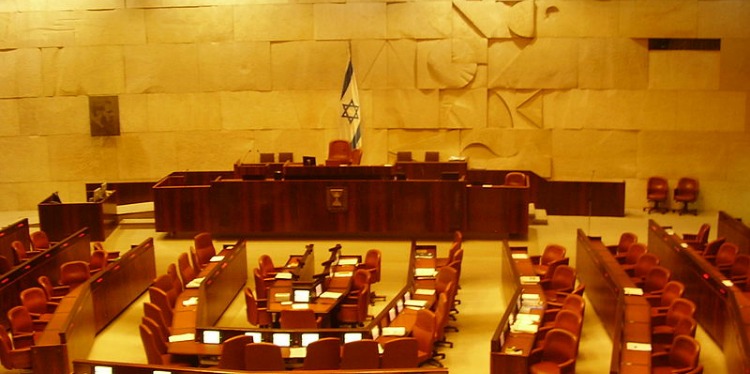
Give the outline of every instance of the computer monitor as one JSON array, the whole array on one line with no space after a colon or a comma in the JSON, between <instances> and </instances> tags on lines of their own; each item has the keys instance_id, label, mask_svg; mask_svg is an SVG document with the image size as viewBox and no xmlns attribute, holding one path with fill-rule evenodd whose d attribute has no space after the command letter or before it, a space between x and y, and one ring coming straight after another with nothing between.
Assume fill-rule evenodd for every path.
<instances>
[{"instance_id":1,"label":"computer monitor","mask_svg":"<svg viewBox=\"0 0 750 374\"><path fill-rule=\"evenodd\" d=\"M291 334L289 333L273 333L272 338L272 343L275 345L282 347L289 347L291 344Z\"/></svg>"},{"instance_id":2,"label":"computer monitor","mask_svg":"<svg viewBox=\"0 0 750 374\"><path fill-rule=\"evenodd\" d=\"M362 333L356 332L350 332L344 334L344 343L347 343L355 341L362 340Z\"/></svg>"},{"instance_id":3,"label":"computer monitor","mask_svg":"<svg viewBox=\"0 0 750 374\"><path fill-rule=\"evenodd\" d=\"M93 374L113 374L113 369L111 366L107 366L95 365Z\"/></svg>"},{"instance_id":4,"label":"computer monitor","mask_svg":"<svg viewBox=\"0 0 750 374\"><path fill-rule=\"evenodd\" d=\"M294 288L292 291L292 302L295 303L309 303L311 300L311 290L308 288Z\"/></svg>"},{"instance_id":5,"label":"computer monitor","mask_svg":"<svg viewBox=\"0 0 750 374\"><path fill-rule=\"evenodd\" d=\"M204 345L205 344L220 344L221 342L221 336L220 331L216 330L204 330L202 336Z\"/></svg>"},{"instance_id":6,"label":"computer monitor","mask_svg":"<svg viewBox=\"0 0 750 374\"><path fill-rule=\"evenodd\" d=\"M317 341L320 337L319 333L302 333L301 336L301 340L300 342L301 346L306 347L311 343Z\"/></svg>"},{"instance_id":7,"label":"computer monitor","mask_svg":"<svg viewBox=\"0 0 750 374\"><path fill-rule=\"evenodd\" d=\"M253 343L254 341L256 343L264 341L262 339L262 333L258 332L245 332L245 334L243 335L250 336L253 338Z\"/></svg>"},{"instance_id":8,"label":"computer monitor","mask_svg":"<svg viewBox=\"0 0 750 374\"><path fill-rule=\"evenodd\" d=\"M313 156L303 156L303 165L306 166L315 166L317 165L316 158Z\"/></svg>"}]
</instances>

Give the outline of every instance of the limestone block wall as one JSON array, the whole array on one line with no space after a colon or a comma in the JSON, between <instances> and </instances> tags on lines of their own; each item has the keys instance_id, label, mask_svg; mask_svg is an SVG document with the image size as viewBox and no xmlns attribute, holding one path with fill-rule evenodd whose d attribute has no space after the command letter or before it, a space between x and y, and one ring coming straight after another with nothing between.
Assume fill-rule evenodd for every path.
<instances>
[{"instance_id":1,"label":"limestone block wall","mask_svg":"<svg viewBox=\"0 0 750 374\"><path fill-rule=\"evenodd\" d=\"M750 216L750 95L750 2L743 0L531 0L509 1L442 0L416 1L134 0L6 0L0 6L0 210L31 209L53 190L69 201L83 200L83 182L101 181L156 180L175 170L228 170L235 160L256 161L259 153L293 151L298 160L305 154L325 159L328 141L341 136L342 119L339 99L345 68L351 54L359 86L365 164L393 163L397 151L410 151L420 160L424 151L440 151L442 160L455 155L466 156L473 168L528 169L546 177L564 180L625 180L628 209L644 206L646 178L657 174L668 178L673 186L682 175L698 178L702 189L698 207L705 210L723 209L737 216ZM120 136L90 136L89 97L116 96L119 102ZM719 50L649 50L650 38L691 39L721 39Z\"/></svg>"}]
</instances>

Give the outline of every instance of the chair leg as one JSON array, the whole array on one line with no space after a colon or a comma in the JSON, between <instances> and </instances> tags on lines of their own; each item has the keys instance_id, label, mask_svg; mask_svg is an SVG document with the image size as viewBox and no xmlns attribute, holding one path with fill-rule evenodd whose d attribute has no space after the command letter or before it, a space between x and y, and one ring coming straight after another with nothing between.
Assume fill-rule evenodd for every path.
<instances>
[{"instance_id":1,"label":"chair leg","mask_svg":"<svg viewBox=\"0 0 750 374\"><path fill-rule=\"evenodd\" d=\"M444 331L449 332L447 331L455 332L459 332L459 330L456 326L452 325L447 325L444 327Z\"/></svg>"},{"instance_id":2,"label":"chair leg","mask_svg":"<svg viewBox=\"0 0 750 374\"><path fill-rule=\"evenodd\" d=\"M455 343L446 340L445 337L442 340L438 341L435 342L435 345L439 347L443 347L446 346L450 348L453 348L453 344Z\"/></svg>"}]
</instances>

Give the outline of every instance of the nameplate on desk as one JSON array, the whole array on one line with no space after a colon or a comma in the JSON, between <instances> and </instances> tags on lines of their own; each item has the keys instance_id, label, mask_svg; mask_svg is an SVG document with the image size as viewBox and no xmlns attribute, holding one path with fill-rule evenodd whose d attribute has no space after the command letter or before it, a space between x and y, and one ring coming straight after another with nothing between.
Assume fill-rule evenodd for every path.
<instances>
[{"instance_id":1,"label":"nameplate on desk","mask_svg":"<svg viewBox=\"0 0 750 374\"><path fill-rule=\"evenodd\" d=\"M183 333L185 334L170 335L168 339L170 342L175 343L173 342L191 341L195 340L195 334L193 333Z\"/></svg>"},{"instance_id":2,"label":"nameplate on desk","mask_svg":"<svg viewBox=\"0 0 750 374\"><path fill-rule=\"evenodd\" d=\"M358 263L357 259L355 258L341 258L337 263L337 265L357 265Z\"/></svg>"},{"instance_id":3,"label":"nameplate on desk","mask_svg":"<svg viewBox=\"0 0 750 374\"><path fill-rule=\"evenodd\" d=\"M524 253L512 253L511 255L512 259L527 259L529 258L528 254Z\"/></svg>"},{"instance_id":4,"label":"nameplate on desk","mask_svg":"<svg viewBox=\"0 0 750 374\"><path fill-rule=\"evenodd\" d=\"M519 279L521 284L538 284L540 281L540 277L538 276L520 276Z\"/></svg>"},{"instance_id":5,"label":"nameplate on desk","mask_svg":"<svg viewBox=\"0 0 750 374\"><path fill-rule=\"evenodd\" d=\"M406 334L406 328L404 327L399 327L395 326L391 327L390 326L388 327L383 327L382 330L382 336L405 336Z\"/></svg>"},{"instance_id":6,"label":"nameplate on desk","mask_svg":"<svg viewBox=\"0 0 750 374\"><path fill-rule=\"evenodd\" d=\"M212 262L219 262L223 260L225 256L221 255L215 255L217 256L212 256L209 261Z\"/></svg>"},{"instance_id":7,"label":"nameplate on desk","mask_svg":"<svg viewBox=\"0 0 750 374\"><path fill-rule=\"evenodd\" d=\"M182 301L182 305L185 306L193 306L198 304L198 297L191 297L187 299Z\"/></svg>"},{"instance_id":8,"label":"nameplate on desk","mask_svg":"<svg viewBox=\"0 0 750 374\"><path fill-rule=\"evenodd\" d=\"M627 342L626 344L626 348L627 350L636 351L645 351L649 352L652 350L651 345L652 344L646 343Z\"/></svg>"},{"instance_id":9,"label":"nameplate on desk","mask_svg":"<svg viewBox=\"0 0 750 374\"><path fill-rule=\"evenodd\" d=\"M293 275L293 274L286 272L280 272L275 275L275 279L288 280L292 279Z\"/></svg>"},{"instance_id":10,"label":"nameplate on desk","mask_svg":"<svg viewBox=\"0 0 750 374\"><path fill-rule=\"evenodd\" d=\"M190 289L199 288L204 279L204 277L198 277L200 278L195 278L188 283L185 287Z\"/></svg>"},{"instance_id":11,"label":"nameplate on desk","mask_svg":"<svg viewBox=\"0 0 750 374\"><path fill-rule=\"evenodd\" d=\"M430 296L435 294L437 290L433 289L416 289L414 292L415 295L419 295Z\"/></svg>"},{"instance_id":12,"label":"nameplate on desk","mask_svg":"<svg viewBox=\"0 0 750 374\"><path fill-rule=\"evenodd\" d=\"M301 309L309 309L309 304L307 303L293 303L292 305L292 309L298 310Z\"/></svg>"},{"instance_id":13,"label":"nameplate on desk","mask_svg":"<svg viewBox=\"0 0 750 374\"><path fill-rule=\"evenodd\" d=\"M319 295L319 298L333 299L337 299L343 295L341 292L327 291L325 291Z\"/></svg>"},{"instance_id":14,"label":"nameplate on desk","mask_svg":"<svg viewBox=\"0 0 750 374\"><path fill-rule=\"evenodd\" d=\"M420 277L434 277L437 271L433 268L415 268L415 276Z\"/></svg>"},{"instance_id":15,"label":"nameplate on desk","mask_svg":"<svg viewBox=\"0 0 750 374\"><path fill-rule=\"evenodd\" d=\"M643 291L641 288L633 287L625 287L623 290L623 291L625 295L636 296L641 296L643 295Z\"/></svg>"},{"instance_id":16,"label":"nameplate on desk","mask_svg":"<svg viewBox=\"0 0 750 374\"><path fill-rule=\"evenodd\" d=\"M538 323L540 320L540 315L534 314L521 313L517 313L516 316L516 322L519 323Z\"/></svg>"}]
</instances>

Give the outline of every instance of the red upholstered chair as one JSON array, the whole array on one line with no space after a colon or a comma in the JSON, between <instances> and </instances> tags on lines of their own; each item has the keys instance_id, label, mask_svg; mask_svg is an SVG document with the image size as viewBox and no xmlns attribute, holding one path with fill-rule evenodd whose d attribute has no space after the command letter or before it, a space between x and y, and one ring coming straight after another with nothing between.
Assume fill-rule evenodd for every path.
<instances>
[{"instance_id":1,"label":"red upholstered chair","mask_svg":"<svg viewBox=\"0 0 750 374\"><path fill-rule=\"evenodd\" d=\"M447 340L445 336L446 328L448 326L449 316L451 305L448 304L448 298L445 292L441 294L439 294L435 309L435 321L436 325L435 332L436 335L435 340L435 346L447 346L451 348L453 347L453 343ZM436 356L444 359L445 355L439 352ZM448 288L455 287L452 283Z\"/></svg>"},{"instance_id":2,"label":"red upholstered chair","mask_svg":"<svg viewBox=\"0 0 750 374\"><path fill-rule=\"evenodd\" d=\"M734 262L729 269L724 273L736 284L745 284L750 274L750 255L744 254L738 254L736 257Z\"/></svg>"},{"instance_id":3,"label":"red upholstered chair","mask_svg":"<svg viewBox=\"0 0 750 374\"><path fill-rule=\"evenodd\" d=\"M436 353L434 346L436 337L436 319L435 315L432 311L425 309L421 309L417 311L415 323L412 329L412 336L418 341L418 359L419 365L430 364L434 366L441 367L444 365L435 359Z\"/></svg>"},{"instance_id":4,"label":"red upholstered chair","mask_svg":"<svg viewBox=\"0 0 750 374\"><path fill-rule=\"evenodd\" d=\"M280 347L270 343L260 342L247 344L245 347L245 352L244 356L245 360L245 370L256 371L283 371L285 366Z\"/></svg>"},{"instance_id":5,"label":"red upholstered chair","mask_svg":"<svg viewBox=\"0 0 750 374\"><path fill-rule=\"evenodd\" d=\"M22 305L26 307L32 318L42 321L49 321L52 317L55 310L59 304L56 302L49 301L43 288L37 287L31 287L23 290L20 294Z\"/></svg>"},{"instance_id":6,"label":"red upholstered chair","mask_svg":"<svg viewBox=\"0 0 750 374\"><path fill-rule=\"evenodd\" d=\"M368 315L369 299L369 285L366 284L359 292L354 299L347 297L339 306L336 315L337 321L341 324L346 324L356 326L362 326Z\"/></svg>"},{"instance_id":7,"label":"red upholstered chair","mask_svg":"<svg viewBox=\"0 0 750 374\"><path fill-rule=\"evenodd\" d=\"M699 190L699 184L697 180L692 178L683 177L679 179L678 184L674 191L673 196L674 201L678 203L682 203L682 208L676 211L681 215L685 213L691 213L697 216L697 209L689 209L688 204L697 201Z\"/></svg>"},{"instance_id":8,"label":"red upholstered chair","mask_svg":"<svg viewBox=\"0 0 750 374\"><path fill-rule=\"evenodd\" d=\"M524 186L528 186L528 179L525 173L519 172L510 172L505 175L504 181L504 185L509 186L517 186L521 187Z\"/></svg>"},{"instance_id":9,"label":"red upholstered chair","mask_svg":"<svg viewBox=\"0 0 750 374\"><path fill-rule=\"evenodd\" d=\"M267 299L256 299L250 288L246 287L244 291L246 306L246 317L248 322L253 325L263 327L270 326L272 319L270 314L267 310L266 305Z\"/></svg>"},{"instance_id":10,"label":"red upholstered chair","mask_svg":"<svg viewBox=\"0 0 750 374\"><path fill-rule=\"evenodd\" d=\"M274 153L260 153L259 156L259 163L274 163L275 161L275 157Z\"/></svg>"},{"instance_id":11,"label":"red upholstered chair","mask_svg":"<svg viewBox=\"0 0 750 374\"><path fill-rule=\"evenodd\" d=\"M108 253L104 250L96 250L92 252L89 262L89 270L92 275L100 271L105 268L108 264Z\"/></svg>"},{"instance_id":12,"label":"red upholstered chair","mask_svg":"<svg viewBox=\"0 0 750 374\"><path fill-rule=\"evenodd\" d=\"M168 353L168 336L163 335L161 328L157 322L150 318L144 316L141 321L151 332L154 336L155 344L160 354L164 354Z\"/></svg>"},{"instance_id":13,"label":"red upholstered chair","mask_svg":"<svg viewBox=\"0 0 750 374\"><path fill-rule=\"evenodd\" d=\"M294 162L293 152L279 152L278 155L278 162L280 163L284 163L288 162L290 163Z\"/></svg>"},{"instance_id":14,"label":"red upholstered chair","mask_svg":"<svg viewBox=\"0 0 750 374\"><path fill-rule=\"evenodd\" d=\"M424 158L425 162L439 162L440 160L440 152L436 151L425 151L425 156Z\"/></svg>"},{"instance_id":15,"label":"red upholstered chair","mask_svg":"<svg viewBox=\"0 0 750 374\"><path fill-rule=\"evenodd\" d=\"M664 314L675 299L682 297L686 286L678 281L669 281L664 287L662 291L658 293L653 293L648 295L644 295L651 305L652 310L652 314Z\"/></svg>"},{"instance_id":16,"label":"red upholstered chair","mask_svg":"<svg viewBox=\"0 0 750 374\"><path fill-rule=\"evenodd\" d=\"M198 263L202 267L206 266L210 261L212 257L216 255L216 250L213 243L212 235L207 232L203 232L198 234L194 237L194 246L197 256Z\"/></svg>"},{"instance_id":17,"label":"red upholstered chair","mask_svg":"<svg viewBox=\"0 0 750 374\"><path fill-rule=\"evenodd\" d=\"M268 254L264 254L259 257L258 262L258 267L260 271L261 276L265 278L272 278L279 272L283 270L283 267L276 267L271 257Z\"/></svg>"},{"instance_id":18,"label":"red upholstered chair","mask_svg":"<svg viewBox=\"0 0 750 374\"><path fill-rule=\"evenodd\" d=\"M188 253L183 252L178 255L178 259L177 264L182 282L183 289L187 287L187 286L192 280L196 278L197 274L192 266L191 266Z\"/></svg>"},{"instance_id":19,"label":"red upholstered chair","mask_svg":"<svg viewBox=\"0 0 750 374\"><path fill-rule=\"evenodd\" d=\"M54 286L52 282L45 274L36 278L40 286L45 292L47 296L48 300L55 302L59 302L65 294L69 292L70 288L67 286Z\"/></svg>"},{"instance_id":20,"label":"red upholstered chair","mask_svg":"<svg viewBox=\"0 0 750 374\"><path fill-rule=\"evenodd\" d=\"M14 348L11 340L4 328L0 333L0 362L4 368L9 370L18 369L31 369L31 351L29 347L21 348Z\"/></svg>"},{"instance_id":21,"label":"red upholstered chair","mask_svg":"<svg viewBox=\"0 0 750 374\"><path fill-rule=\"evenodd\" d=\"M349 141L345 140L334 140L329 143L328 157L326 161L326 165L332 166L336 166L344 164L352 164L352 154L351 156L352 149Z\"/></svg>"},{"instance_id":22,"label":"red upholstered chair","mask_svg":"<svg viewBox=\"0 0 750 374\"><path fill-rule=\"evenodd\" d=\"M148 290L150 302L160 308L164 317L165 322L168 326L172 326L173 316L173 308L170 303L169 298L166 292L156 287L150 286Z\"/></svg>"},{"instance_id":23,"label":"red upholstered chair","mask_svg":"<svg viewBox=\"0 0 750 374\"><path fill-rule=\"evenodd\" d=\"M339 338L332 337L320 339L309 344L306 349L306 355L304 360L302 370L338 370L340 367L341 342Z\"/></svg>"},{"instance_id":24,"label":"red upholstered chair","mask_svg":"<svg viewBox=\"0 0 750 374\"><path fill-rule=\"evenodd\" d=\"M254 281L255 285L256 295L258 299L264 299L264 300L268 299L268 290L275 280L273 277L263 277L259 268L255 268L253 271Z\"/></svg>"},{"instance_id":25,"label":"red upholstered chair","mask_svg":"<svg viewBox=\"0 0 750 374\"><path fill-rule=\"evenodd\" d=\"M545 323L551 323L559 312L563 310L570 310L577 313L583 317L585 310L585 302L582 296L572 293L564 298L561 303L547 303L547 307L545 310L544 319Z\"/></svg>"},{"instance_id":26,"label":"red upholstered chair","mask_svg":"<svg viewBox=\"0 0 750 374\"><path fill-rule=\"evenodd\" d=\"M569 264L569 259L565 257L566 255L566 248L560 245L554 244L548 244L543 251L542 256L529 256L536 274L542 277L547 277L551 275L555 267L561 264Z\"/></svg>"},{"instance_id":27,"label":"red upholstered chair","mask_svg":"<svg viewBox=\"0 0 750 374\"><path fill-rule=\"evenodd\" d=\"M560 310L557 314L555 318L551 323L545 324L538 329L536 340L536 346L540 347L544 346L544 342L547 333L553 329L561 329L571 332L576 338L576 343L580 338L583 321L582 315L572 310Z\"/></svg>"},{"instance_id":28,"label":"red upholstered chair","mask_svg":"<svg viewBox=\"0 0 750 374\"><path fill-rule=\"evenodd\" d=\"M360 165L362 160L363 152L361 148L356 148L358 149L353 149L351 152L351 165Z\"/></svg>"},{"instance_id":29,"label":"red upholstered chair","mask_svg":"<svg viewBox=\"0 0 750 374\"><path fill-rule=\"evenodd\" d=\"M396 161L399 162L408 162L413 161L412 155L412 151L398 151L396 154Z\"/></svg>"},{"instance_id":30,"label":"red upholstered chair","mask_svg":"<svg viewBox=\"0 0 750 374\"><path fill-rule=\"evenodd\" d=\"M650 253L643 253L638 259L636 263L632 268L628 268L626 271L630 276L634 283L639 283L643 282L651 269L656 266L659 265L660 261L659 257L654 254Z\"/></svg>"},{"instance_id":31,"label":"red upholstered chair","mask_svg":"<svg viewBox=\"0 0 750 374\"><path fill-rule=\"evenodd\" d=\"M51 243L48 238L48 237L44 231L35 231L30 234L30 238L35 251L36 250L39 251L47 249L51 247Z\"/></svg>"},{"instance_id":32,"label":"red upholstered chair","mask_svg":"<svg viewBox=\"0 0 750 374\"><path fill-rule=\"evenodd\" d=\"M406 368L414 368L418 367L418 341L412 337L404 337L388 340L383 346L383 352L381 356L381 363L380 367L383 369Z\"/></svg>"},{"instance_id":33,"label":"red upholstered chair","mask_svg":"<svg viewBox=\"0 0 750 374\"><path fill-rule=\"evenodd\" d=\"M722 237L711 241L707 243L702 253L703 257L710 261L714 260L717 254L719 249L726 241L726 237Z\"/></svg>"},{"instance_id":34,"label":"red upholstered chair","mask_svg":"<svg viewBox=\"0 0 750 374\"><path fill-rule=\"evenodd\" d=\"M16 240L11 243L11 245L14 251L15 261L16 264L25 261L38 254L42 252L38 250L32 250L26 247L24 243Z\"/></svg>"},{"instance_id":35,"label":"red upholstered chair","mask_svg":"<svg viewBox=\"0 0 750 374\"><path fill-rule=\"evenodd\" d=\"M160 351L156 334L144 323L139 324L139 329L142 342L147 358L148 364L178 366L187 366L186 364L177 362L171 354Z\"/></svg>"},{"instance_id":36,"label":"red upholstered chair","mask_svg":"<svg viewBox=\"0 0 750 374\"><path fill-rule=\"evenodd\" d=\"M647 201L653 204L650 207L644 208L649 214L654 211L665 213L670 209L659 205L667 202L669 189L667 180L662 177L655 176L649 178L647 186Z\"/></svg>"},{"instance_id":37,"label":"red upholstered chair","mask_svg":"<svg viewBox=\"0 0 750 374\"><path fill-rule=\"evenodd\" d=\"M439 268L447 265L454 261L455 253L460 249L462 249L462 235L460 231L456 231L454 234L454 239L449 248L447 257L440 257L436 258L435 267Z\"/></svg>"},{"instance_id":38,"label":"red upholstered chair","mask_svg":"<svg viewBox=\"0 0 750 374\"><path fill-rule=\"evenodd\" d=\"M700 345L698 341L691 337L686 335L675 336L670 352L664 352L652 354L652 373L657 374L688 373L699 366Z\"/></svg>"},{"instance_id":39,"label":"red upholstered chair","mask_svg":"<svg viewBox=\"0 0 750 374\"><path fill-rule=\"evenodd\" d=\"M697 322L692 317L686 316L680 316L680 317L674 327L673 331L657 333L652 334L651 341L652 353L669 351L675 337L681 335L686 335L694 338L697 327Z\"/></svg>"},{"instance_id":40,"label":"red upholstered chair","mask_svg":"<svg viewBox=\"0 0 750 374\"><path fill-rule=\"evenodd\" d=\"M617 245L611 245L607 246L607 247L613 255L624 255L627 251L630 246L631 245L638 242L638 238L637 235L631 232L625 232L621 234Z\"/></svg>"},{"instance_id":41,"label":"red upholstered chair","mask_svg":"<svg viewBox=\"0 0 750 374\"><path fill-rule=\"evenodd\" d=\"M696 309L696 305L691 300L683 298L677 298L672 303L666 312L662 314L652 314L651 320L652 330L652 334L656 334L673 333L676 326L680 319L687 316L693 318Z\"/></svg>"},{"instance_id":42,"label":"red upholstered chair","mask_svg":"<svg viewBox=\"0 0 750 374\"><path fill-rule=\"evenodd\" d=\"M180 294L183 290L183 286L177 267L175 263L170 263L167 267L167 269L166 274L172 279L173 287L176 291L177 289Z\"/></svg>"},{"instance_id":43,"label":"red upholstered chair","mask_svg":"<svg viewBox=\"0 0 750 374\"><path fill-rule=\"evenodd\" d=\"M171 276L167 274L162 274L155 279L152 285L152 287L158 288L166 294L168 300L168 304L171 309L174 309L177 299L182 291L175 288L175 285Z\"/></svg>"},{"instance_id":44,"label":"red upholstered chair","mask_svg":"<svg viewBox=\"0 0 750 374\"><path fill-rule=\"evenodd\" d=\"M728 271L731 267L735 260L739 252L739 248L736 244L728 242L724 242L719 249L714 259L706 258L711 262L721 271Z\"/></svg>"},{"instance_id":45,"label":"red upholstered chair","mask_svg":"<svg viewBox=\"0 0 750 374\"><path fill-rule=\"evenodd\" d=\"M281 311L279 320L281 329L315 329L320 327L321 318L316 316L315 312L311 309L286 309Z\"/></svg>"},{"instance_id":46,"label":"red upholstered chair","mask_svg":"<svg viewBox=\"0 0 750 374\"><path fill-rule=\"evenodd\" d=\"M622 266L623 264L623 269L627 271L628 268L632 268L635 264L640 256L644 253L648 252L647 244L642 243L635 243L629 246L628 249L624 254L614 256Z\"/></svg>"},{"instance_id":47,"label":"red upholstered chair","mask_svg":"<svg viewBox=\"0 0 750 374\"><path fill-rule=\"evenodd\" d=\"M62 264L60 267L60 277L59 281L60 285L68 286L72 289L87 281L91 274L88 263L84 261L70 261Z\"/></svg>"},{"instance_id":48,"label":"red upholstered chair","mask_svg":"<svg viewBox=\"0 0 750 374\"><path fill-rule=\"evenodd\" d=\"M542 279L539 284L541 285L544 291L546 300L551 301L563 300L568 294L574 291L576 279L576 269L567 265L560 265L555 268L554 272L550 278Z\"/></svg>"},{"instance_id":49,"label":"red upholstered chair","mask_svg":"<svg viewBox=\"0 0 750 374\"><path fill-rule=\"evenodd\" d=\"M14 346L21 347L32 345L36 342L43 331L47 323L47 321L33 320L28 310L25 306L20 305L12 308L7 312L7 317L9 321L14 342Z\"/></svg>"},{"instance_id":50,"label":"red upholstered chair","mask_svg":"<svg viewBox=\"0 0 750 374\"><path fill-rule=\"evenodd\" d=\"M532 374L551 373L558 373L571 374L575 372L575 363L577 352L578 339L571 332L561 329L552 329L547 334L545 341L543 345L535 349L530 353L529 362L531 365L528 372Z\"/></svg>"},{"instance_id":51,"label":"red upholstered chair","mask_svg":"<svg viewBox=\"0 0 750 374\"><path fill-rule=\"evenodd\" d=\"M364 339L345 343L342 347L341 361L340 368L343 370L357 370L378 369L380 365L379 345L377 341L369 339Z\"/></svg>"},{"instance_id":52,"label":"red upholstered chair","mask_svg":"<svg viewBox=\"0 0 750 374\"><path fill-rule=\"evenodd\" d=\"M372 284L380 282L381 266L382 259L381 256L381 251L377 249L371 249L367 251L365 257L364 262L359 268L367 271L370 273L369 282L371 288ZM380 296L376 295L372 289L370 292L370 302L373 306L375 304L375 300L385 300L385 296Z\"/></svg>"},{"instance_id":53,"label":"red upholstered chair","mask_svg":"<svg viewBox=\"0 0 750 374\"><path fill-rule=\"evenodd\" d=\"M159 328L162 335L168 337L171 335L171 327L166 322L162 310L157 306L152 303L148 302L144 302L144 316L156 322Z\"/></svg>"},{"instance_id":54,"label":"red upholstered chair","mask_svg":"<svg viewBox=\"0 0 750 374\"><path fill-rule=\"evenodd\" d=\"M657 293L663 290L666 285L671 279L671 271L664 267L656 265L652 267L648 272L646 276L642 282L636 283L638 286L642 288L644 293Z\"/></svg>"},{"instance_id":55,"label":"red upholstered chair","mask_svg":"<svg viewBox=\"0 0 750 374\"><path fill-rule=\"evenodd\" d=\"M221 356L218 363L217 368L224 369L245 370L245 349L246 345L254 342L252 336L238 335L225 340L222 344Z\"/></svg>"},{"instance_id":56,"label":"red upholstered chair","mask_svg":"<svg viewBox=\"0 0 750 374\"><path fill-rule=\"evenodd\" d=\"M708 241L709 234L710 230L710 225L704 222L700 227L697 233L694 234L686 233L682 235L682 240L687 244L694 249L699 252L703 252Z\"/></svg>"}]
</instances>

